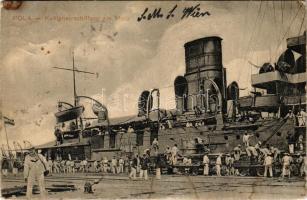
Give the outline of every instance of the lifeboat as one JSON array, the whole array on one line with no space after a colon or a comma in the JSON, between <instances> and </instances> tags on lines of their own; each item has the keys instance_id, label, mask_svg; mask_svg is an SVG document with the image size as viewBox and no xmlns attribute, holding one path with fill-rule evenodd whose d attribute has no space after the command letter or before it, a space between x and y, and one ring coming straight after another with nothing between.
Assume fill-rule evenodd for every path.
<instances>
[{"instance_id":1,"label":"lifeboat","mask_svg":"<svg viewBox=\"0 0 307 200\"><path fill-rule=\"evenodd\" d=\"M55 116L58 123L59 123L71 120L76 119L80 117L84 111L84 106L77 106L75 107L74 107L55 113Z\"/></svg>"}]
</instances>

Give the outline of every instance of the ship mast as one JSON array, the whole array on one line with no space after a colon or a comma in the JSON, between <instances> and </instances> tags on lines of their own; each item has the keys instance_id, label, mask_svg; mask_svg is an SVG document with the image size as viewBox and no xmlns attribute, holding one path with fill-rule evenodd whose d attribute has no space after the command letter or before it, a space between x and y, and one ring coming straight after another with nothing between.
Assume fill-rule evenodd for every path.
<instances>
[{"instance_id":1,"label":"ship mast","mask_svg":"<svg viewBox=\"0 0 307 200\"><path fill-rule=\"evenodd\" d=\"M77 106L77 94L76 89L77 91L76 86L76 72L81 73L96 75L98 77L99 74L97 73L86 71L79 70L75 68L75 63L74 54L74 50L72 53L72 68L73 69L69 68L53 67L53 68L63 70L72 71L73 73L73 94L74 102L74 106Z\"/></svg>"},{"instance_id":2,"label":"ship mast","mask_svg":"<svg viewBox=\"0 0 307 200\"><path fill-rule=\"evenodd\" d=\"M95 73L87 71L82 71L75 68L75 62L74 55L74 51L72 51L72 68L73 69L69 68L53 67L53 68L63 70L72 71L73 73L73 95L74 101L73 99L74 105L75 108L77 105L77 100L76 83L76 78L75 74L76 72L81 73L96 75L98 78L98 73ZM78 128L78 121L76 118L76 124ZM82 124L82 120L81 122L80 120L81 126ZM79 119L81 120L81 118Z\"/></svg>"},{"instance_id":3,"label":"ship mast","mask_svg":"<svg viewBox=\"0 0 307 200\"><path fill-rule=\"evenodd\" d=\"M74 105L75 107L77 103L76 96L77 96L76 91L76 85L75 76L75 72L74 57L74 50L72 53L73 57L72 55L73 69L73 71L72 69L73 73L73 83L74 97Z\"/></svg>"}]
</instances>

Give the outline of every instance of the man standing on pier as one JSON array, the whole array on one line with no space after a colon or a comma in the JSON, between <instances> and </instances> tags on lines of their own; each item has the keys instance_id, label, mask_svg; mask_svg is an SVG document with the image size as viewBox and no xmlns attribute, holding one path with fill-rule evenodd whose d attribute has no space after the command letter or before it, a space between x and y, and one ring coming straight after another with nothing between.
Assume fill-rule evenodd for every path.
<instances>
[{"instance_id":1,"label":"man standing on pier","mask_svg":"<svg viewBox=\"0 0 307 200\"><path fill-rule=\"evenodd\" d=\"M30 150L29 154L25 157L24 166L24 178L27 183L27 191L26 193L27 199L32 199L32 194L33 184L37 179L38 183L41 197L41 199L46 199L45 182L44 178L45 172L49 173L48 164L45 157L42 154L36 153L34 146Z\"/></svg>"},{"instance_id":2,"label":"man standing on pier","mask_svg":"<svg viewBox=\"0 0 307 200\"><path fill-rule=\"evenodd\" d=\"M288 176L289 179L291 175L290 165L292 162L293 161L291 155L290 157L289 153L284 153L284 157L282 159L283 168L282 169L282 178L285 178L283 177Z\"/></svg>"},{"instance_id":3,"label":"man standing on pier","mask_svg":"<svg viewBox=\"0 0 307 200\"><path fill-rule=\"evenodd\" d=\"M216 174L217 176L221 176L221 172L222 160L222 154L219 154L216 160Z\"/></svg>"},{"instance_id":4,"label":"man standing on pier","mask_svg":"<svg viewBox=\"0 0 307 200\"><path fill-rule=\"evenodd\" d=\"M129 175L129 179L133 178L131 179L135 180L136 179L137 165L138 164L137 161L138 163L137 158L135 154L132 158L131 163L131 171Z\"/></svg>"},{"instance_id":5,"label":"man standing on pier","mask_svg":"<svg viewBox=\"0 0 307 200\"><path fill-rule=\"evenodd\" d=\"M208 176L209 174L209 164L210 162L208 157L206 153L203 158L204 170L204 176Z\"/></svg>"},{"instance_id":6,"label":"man standing on pier","mask_svg":"<svg viewBox=\"0 0 307 200\"><path fill-rule=\"evenodd\" d=\"M118 162L115 156L114 155L111 161L111 170L113 174L116 174L117 172L117 168Z\"/></svg>"},{"instance_id":7,"label":"man standing on pier","mask_svg":"<svg viewBox=\"0 0 307 200\"><path fill-rule=\"evenodd\" d=\"M146 181L148 178L148 170L150 159L149 161L148 155L144 154L143 153L143 157L141 159L141 166L140 175L140 179L142 179L143 177L144 174L144 178Z\"/></svg>"},{"instance_id":8,"label":"man standing on pier","mask_svg":"<svg viewBox=\"0 0 307 200\"><path fill-rule=\"evenodd\" d=\"M177 154L179 150L178 149L177 144L174 144L174 145L171 150L171 156L172 164L175 165L177 164Z\"/></svg>"},{"instance_id":9,"label":"man standing on pier","mask_svg":"<svg viewBox=\"0 0 307 200\"><path fill-rule=\"evenodd\" d=\"M264 161L265 170L264 173L264 177L267 177L267 171L269 171L269 177L273 177L273 168L272 170L273 159L270 153L266 155Z\"/></svg>"}]
</instances>

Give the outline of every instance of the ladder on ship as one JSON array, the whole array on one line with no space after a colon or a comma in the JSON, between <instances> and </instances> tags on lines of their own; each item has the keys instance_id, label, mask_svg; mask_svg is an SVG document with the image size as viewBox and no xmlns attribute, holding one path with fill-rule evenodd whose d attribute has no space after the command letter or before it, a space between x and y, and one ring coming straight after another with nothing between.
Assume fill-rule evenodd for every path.
<instances>
[{"instance_id":1,"label":"ladder on ship","mask_svg":"<svg viewBox=\"0 0 307 200\"><path fill-rule=\"evenodd\" d=\"M278 127L276 128L275 129L271 135L269 135L269 137L265 140L263 141L263 145L267 143L275 134L277 134L284 125L288 120L284 120L283 118L282 122L281 120L278 124L274 125Z\"/></svg>"}]
</instances>

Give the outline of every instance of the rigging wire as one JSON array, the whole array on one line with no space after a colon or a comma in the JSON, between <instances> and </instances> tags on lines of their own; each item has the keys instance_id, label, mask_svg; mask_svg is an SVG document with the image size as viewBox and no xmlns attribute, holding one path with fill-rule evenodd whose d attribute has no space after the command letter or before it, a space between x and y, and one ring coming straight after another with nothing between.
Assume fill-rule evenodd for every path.
<instances>
[{"instance_id":1,"label":"rigging wire","mask_svg":"<svg viewBox=\"0 0 307 200\"><path fill-rule=\"evenodd\" d=\"M266 5L263 11L262 19L261 20L259 25L258 32L256 35L260 35L263 23L266 13L268 6L268 2L266 2ZM255 51L252 51L251 57L254 57ZM257 39L259 38L258 36L255 40L254 44L255 44L257 44ZM255 46L255 45L254 46L254 48L252 45L250 50L254 50Z\"/></svg>"},{"instance_id":2,"label":"rigging wire","mask_svg":"<svg viewBox=\"0 0 307 200\"><path fill-rule=\"evenodd\" d=\"M291 28L291 25L292 27L294 21L298 15L300 10L301 10L303 4L299 4L301 5L299 6L295 15L292 20L291 20L289 25L286 31L281 39L278 44L275 50L275 56L277 53L278 49L287 35Z\"/></svg>"},{"instance_id":3,"label":"rigging wire","mask_svg":"<svg viewBox=\"0 0 307 200\"><path fill-rule=\"evenodd\" d=\"M302 27L304 23L305 19L305 15L304 13L303 19L301 23L300 28L298 34L299 36L301 33Z\"/></svg>"},{"instance_id":4,"label":"rigging wire","mask_svg":"<svg viewBox=\"0 0 307 200\"><path fill-rule=\"evenodd\" d=\"M248 22L248 18L246 16L244 19L244 27L247 27L248 23L246 22ZM246 9L247 12L250 13L249 10L249 5L251 1L252 0L248 1L248 3ZM247 39L247 34L244 34L244 40L245 42L248 38ZM242 48L241 52L243 50Z\"/></svg>"},{"instance_id":5,"label":"rigging wire","mask_svg":"<svg viewBox=\"0 0 307 200\"><path fill-rule=\"evenodd\" d=\"M250 40L249 39L246 51L244 58L244 60L245 60L249 51L252 40L254 36L255 31L253 31L251 35ZM262 1L260 1L260 5L258 11L258 13L256 19L254 23L257 28L257 26L259 17L261 12L262 6Z\"/></svg>"},{"instance_id":6,"label":"rigging wire","mask_svg":"<svg viewBox=\"0 0 307 200\"><path fill-rule=\"evenodd\" d=\"M259 22L261 15L261 14L263 7L262 0L259 5L257 17L254 24L256 24L260 23L260 25L255 27L259 27L259 29L252 32L250 39L247 46L247 50L245 55L244 58L246 59L247 56L249 51L253 49L253 48L251 45L251 41L252 41L254 37L256 32L260 33L262 25L266 14L267 8L267 7L266 7L262 16L262 21ZM280 41L277 48L276 48L274 56L278 52L276 52L281 43L288 33L301 8L303 4L300 4L300 6L297 11L295 16L294 17L291 21L287 30ZM186 83L179 84L173 85L167 85L163 87L159 87L159 89L163 89L173 87L184 85L188 84L189 83L197 82L197 80L195 81L189 81ZM276 12L276 10L274 2L272 2L274 13L274 22L276 27L277 27ZM304 22L305 16L305 14L300 27L300 33ZM270 47L270 60L272 60L272 50ZM268 7L268 2L267 1L267 5ZM249 7L249 4L246 6ZM238 72L241 73L241 72L242 71ZM253 53L252 55L254 55ZM250 4L250 1L249 2Z\"/></svg>"},{"instance_id":7,"label":"rigging wire","mask_svg":"<svg viewBox=\"0 0 307 200\"><path fill-rule=\"evenodd\" d=\"M255 31L254 30L251 34L250 38L248 42L244 57L243 56L243 60L246 60L248 55L248 51L249 53L251 43L254 36ZM260 2L260 4L257 12L257 16L255 21L254 23L256 28L258 23L258 22L262 7L262 0ZM239 74L239 78L241 75L242 69L241 71L240 69ZM250 74L251 72L252 68L251 70L250 68Z\"/></svg>"},{"instance_id":8,"label":"rigging wire","mask_svg":"<svg viewBox=\"0 0 307 200\"><path fill-rule=\"evenodd\" d=\"M247 52L246 57L249 55L252 50L254 50L254 49L257 44L257 39L256 37L255 42L253 38L261 33L261 30L264 19L266 13L268 2L267 2L265 7L263 4L262 3L261 7L263 11L263 15L261 17L261 11L260 7L259 10L256 21L258 22L255 25L258 29L253 32L253 35L250 41L252 42L249 45L249 48ZM251 68L250 66L250 74L252 74L253 70L252 66ZM254 57L254 53L256 53L253 51L251 55L251 57ZM253 40L254 46L255 47L253 47L252 43ZM249 75L249 82L251 78ZM264 8L262 7L264 6Z\"/></svg>"},{"instance_id":9,"label":"rigging wire","mask_svg":"<svg viewBox=\"0 0 307 200\"><path fill-rule=\"evenodd\" d=\"M283 1L281 1L281 24L283 24Z\"/></svg>"},{"instance_id":10,"label":"rigging wire","mask_svg":"<svg viewBox=\"0 0 307 200\"><path fill-rule=\"evenodd\" d=\"M279 31L276 30L280 29L277 24L276 15L276 11L274 1L272 1L273 10L274 18L275 31L276 29L275 33L276 39L276 43L280 42L279 41L279 37L281 37L281 35ZM276 56L274 53L273 55L274 61ZM269 50L272 51L272 49ZM279 36L278 34L279 32Z\"/></svg>"}]
</instances>

